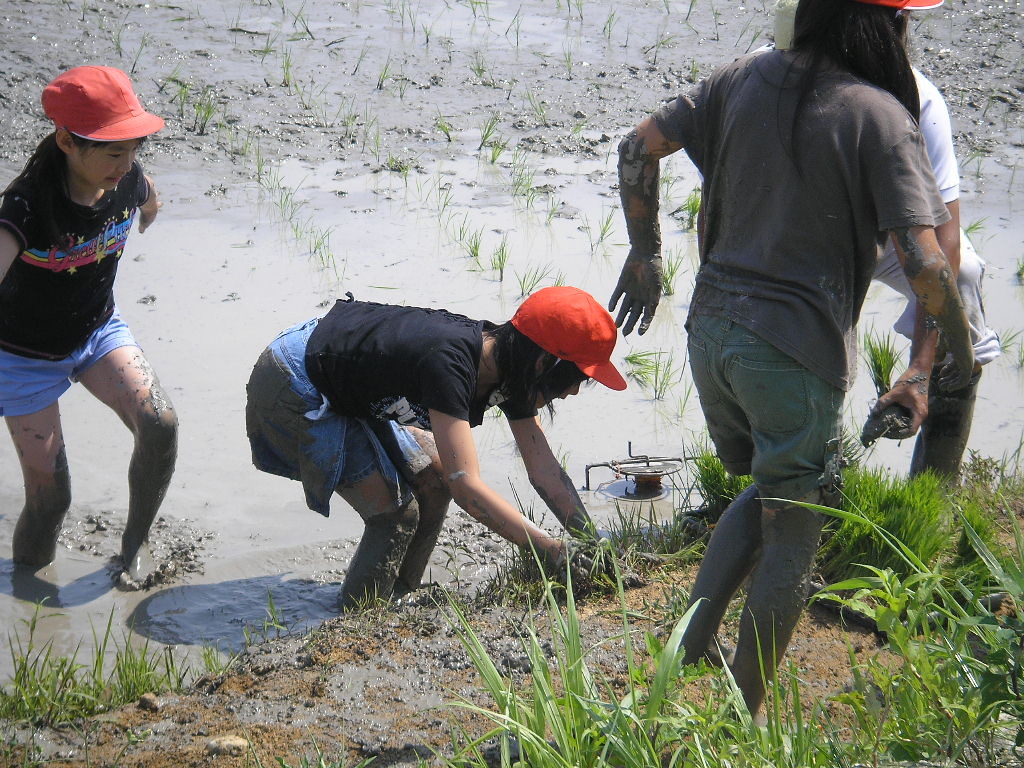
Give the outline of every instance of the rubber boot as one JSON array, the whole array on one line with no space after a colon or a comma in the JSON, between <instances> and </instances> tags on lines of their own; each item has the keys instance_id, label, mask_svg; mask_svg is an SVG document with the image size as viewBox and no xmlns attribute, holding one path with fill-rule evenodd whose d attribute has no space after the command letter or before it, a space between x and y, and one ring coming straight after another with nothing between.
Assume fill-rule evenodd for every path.
<instances>
[{"instance_id":1,"label":"rubber boot","mask_svg":"<svg viewBox=\"0 0 1024 768\"><path fill-rule=\"evenodd\" d=\"M684 634L684 664L694 664L702 659L721 667L723 659L715 637L730 601L750 573L757 561L762 540L761 527L762 508L756 486L751 484L727 508L717 523L707 547L690 595L690 605L701 601Z\"/></svg>"},{"instance_id":2,"label":"rubber boot","mask_svg":"<svg viewBox=\"0 0 1024 768\"><path fill-rule=\"evenodd\" d=\"M392 596L400 568L410 543L415 535L419 520L419 507L414 497L407 504L391 513L384 513L371 517L366 521L364 533L350 564L342 590L339 606L344 610L363 607L375 599L388 599Z\"/></svg>"},{"instance_id":3,"label":"rubber boot","mask_svg":"<svg viewBox=\"0 0 1024 768\"><path fill-rule=\"evenodd\" d=\"M973 376L966 387L952 392L940 392L937 381L939 368L935 368L932 375L928 405L929 411L916 442L910 469L911 478L927 470L954 481L959 478L961 462L970 433L978 384L981 374L980 370Z\"/></svg>"}]
</instances>

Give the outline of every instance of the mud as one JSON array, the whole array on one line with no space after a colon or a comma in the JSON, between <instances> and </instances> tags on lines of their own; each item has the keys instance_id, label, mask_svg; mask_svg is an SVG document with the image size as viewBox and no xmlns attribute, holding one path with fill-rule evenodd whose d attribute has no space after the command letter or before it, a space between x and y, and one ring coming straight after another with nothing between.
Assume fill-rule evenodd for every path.
<instances>
[{"instance_id":1,"label":"mud","mask_svg":"<svg viewBox=\"0 0 1024 768\"><path fill-rule=\"evenodd\" d=\"M150 539L158 578L134 593L111 589L125 518L130 437L115 417L76 386L61 402L73 498L54 564L32 575L12 568L9 541L24 498L16 470L0 475L0 614L6 627L22 628L45 597L38 630L61 654L89 650L90 626L134 626L133 638L193 651L205 645L233 653L244 646L243 629L264 626L271 598L283 625L302 632L335 615L340 586L362 524L341 502L326 521L304 508L299 486L252 470L244 431L244 384L261 349L283 328L319 313L349 290L358 298L436 306L495 321L510 317L524 289L563 280L607 299L627 250L615 182L615 146L642 117L711 69L768 40L770 4L554 2L301 2L258 0L146 3L99 0L6 0L0 9L6 35L0 51L0 185L15 175L46 130L38 94L58 70L84 63L111 63L131 72L144 104L167 119L167 129L147 142L142 159L166 203L150 229L129 239L116 298L180 418L178 465ZM147 737L126 752L122 765L201 765L208 741L228 734L248 739L265 759L309 751L309 739L400 763L446 740L446 715L422 708L477 690L466 660L439 615L431 619L430 649L417 657L419 621L401 613L355 631L343 621L317 636L338 662L300 664L301 644L247 651L245 672L165 701L158 713L128 707L85 728L40 735L46 753L79 764L86 748L116 763L126 727ZM1023 202L1016 171L1024 151L1021 3L949 0L939 9L914 15L915 60L948 96L963 176L961 208L987 262L986 299L993 325L1006 336L1024 326L1024 293L1013 275L1021 255ZM641 351L675 352L668 389L659 396L634 383L625 394L590 389L560 405L547 434L578 487L587 464L621 458L630 440L638 454L688 455L704 428L683 358L685 317L696 260L695 235L664 218L663 245L681 264L675 293L663 300L648 334L621 341L615 356ZM1024 414L1018 346L985 369L970 447L998 458L1019 446ZM490 573L506 546L453 508L426 577L461 590ZM806 618L797 629L790 654L801 666L811 699L840 687L846 674L845 631ZM489 418L475 433L485 480L542 518L505 426ZM663 164L662 208L674 212L698 181L682 155ZM862 327L887 330L903 307L888 289L874 288L864 309ZM502 618L481 610L493 646L514 669L523 659ZM910 460L908 444L879 440L868 460L904 471ZM862 424L874 398L866 375L849 397L850 422ZM614 504L598 492L583 495L601 525L616 518ZM9 439L0 438L0 466L17 467ZM658 510L686 499L686 478ZM0 680L9 674L10 660L0 653ZM594 639L609 626L593 617ZM622 657L608 651L609 675Z\"/></svg>"}]
</instances>

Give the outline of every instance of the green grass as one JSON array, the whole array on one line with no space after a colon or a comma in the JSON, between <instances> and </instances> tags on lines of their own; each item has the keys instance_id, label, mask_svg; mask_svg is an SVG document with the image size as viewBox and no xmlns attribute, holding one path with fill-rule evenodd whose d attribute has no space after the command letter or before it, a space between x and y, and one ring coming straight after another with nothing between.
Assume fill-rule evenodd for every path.
<instances>
[{"instance_id":1,"label":"green grass","mask_svg":"<svg viewBox=\"0 0 1024 768\"><path fill-rule=\"evenodd\" d=\"M102 633L98 635L93 628L93 657L86 662L80 661L77 650L68 656L56 655L51 641L39 643L36 637L42 607L30 619L23 621L28 637L8 637L14 672L11 679L0 691L0 719L50 725L64 724L137 700L143 693L181 690L190 670L180 665L171 647L150 648L148 641L140 645L131 643L126 635L119 644L114 640L112 611ZM107 650L116 649L112 665L108 667Z\"/></svg>"},{"instance_id":2,"label":"green grass","mask_svg":"<svg viewBox=\"0 0 1024 768\"><path fill-rule=\"evenodd\" d=\"M863 358L868 368L869 374L879 397L889 391L896 371L901 367L901 350L897 349L894 337L888 333L876 333L873 329L865 332L862 338Z\"/></svg>"},{"instance_id":3,"label":"green grass","mask_svg":"<svg viewBox=\"0 0 1024 768\"><path fill-rule=\"evenodd\" d=\"M643 388L651 393L654 400L663 400L669 392L679 381L683 371L682 366L676 366L674 356L671 351L658 350L647 350L627 354L624 358L627 367L626 377L634 380Z\"/></svg>"}]
</instances>

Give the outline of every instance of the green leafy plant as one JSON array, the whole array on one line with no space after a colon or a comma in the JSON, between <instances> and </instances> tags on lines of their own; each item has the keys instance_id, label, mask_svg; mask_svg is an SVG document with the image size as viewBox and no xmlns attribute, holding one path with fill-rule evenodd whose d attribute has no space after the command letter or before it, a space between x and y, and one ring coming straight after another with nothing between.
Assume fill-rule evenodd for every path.
<instances>
[{"instance_id":1,"label":"green leafy plant","mask_svg":"<svg viewBox=\"0 0 1024 768\"><path fill-rule=\"evenodd\" d=\"M901 351L896 348L894 337L887 333L879 333L869 330L862 336L863 358L868 368L869 374L879 397L890 390L895 371L900 366L902 357Z\"/></svg>"}]
</instances>

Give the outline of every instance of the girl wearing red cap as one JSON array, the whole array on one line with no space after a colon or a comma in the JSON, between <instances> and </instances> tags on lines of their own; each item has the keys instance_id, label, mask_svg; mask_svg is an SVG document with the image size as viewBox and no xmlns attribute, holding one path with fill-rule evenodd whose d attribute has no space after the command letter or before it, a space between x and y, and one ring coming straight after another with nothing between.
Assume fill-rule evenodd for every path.
<instances>
[{"instance_id":1,"label":"girl wearing red cap","mask_svg":"<svg viewBox=\"0 0 1024 768\"><path fill-rule=\"evenodd\" d=\"M566 544L537 526L482 481L471 428L480 424L488 407L497 406L504 412L534 488L572 537L592 538L595 530L574 486L553 454L537 419L537 409L576 392L588 377L618 391L627 385L610 360L616 339L614 320L589 294L571 287L549 287L530 296L507 323L497 325L440 310L341 300L324 316L285 330L261 355L248 382L246 418L254 465L262 471L301 481L308 508L328 516L330 497L336 492L360 514L366 527L345 579L341 604L345 608L416 589L428 563L451 499L490 529L519 546L533 549L549 565L565 567Z\"/></svg>"},{"instance_id":2,"label":"girl wearing red cap","mask_svg":"<svg viewBox=\"0 0 1024 768\"><path fill-rule=\"evenodd\" d=\"M941 384L954 390L968 384L974 360L968 325L951 271L934 234L949 216L934 180L917 123L920 100L904 42L905 9L927 6L939 0L799 0L792 51L760 51L737 59L645 120L619 144L619 185L632 246L610 304L622 303L618 320L646 331L660 296L660 238L657 219L659 158L684 148L702 174L701 262L687 320L689 360L710 435L728 472L753 475L754 481L723 514L713 532L689 599L697 607L684 635L685 663L726 660L752 714L760 716L766 686L789 642L805 601L807 576L817 549L823 517L803 504L836 504L840 478L841 415L855 360L856 323L882 244L894 238L908 281L931 322L921 324L909 369L880 403L898 402L912 412L915 430L925 415L937 331L942 330L953 361L943 371ZM734 658L724 660L714 637L733 596L745 582L748 586Z\"/></svg>"},{"instance_id":3,"label":"girl wearing red cap","mask_svg":"<svg viewBox=\"0 0 1024 768\"><path fill-rule=\"evenodd\" d=\"M42 94L43 109L56 129L42 140L19 176L4 190L0 216L0 408L15 443L25 481L26 501L14 531L13 558L17 564L37 568L53 561L59 532L72 497L58 399L76 381L113 410L134 435L135 446L129 470L129 510L120 553L131 585L151 566L146 545L148 532L170 480L176 456L177 419L171 403L119 313L111 292L126 238L138 213L140 233L152 223L160 206L152 180L144 174L135 154L145 137L163 128L164 120L143 110L125 73L111 67L85 66L68 70L50 83Z\"/></svg>"}]
</instances>

